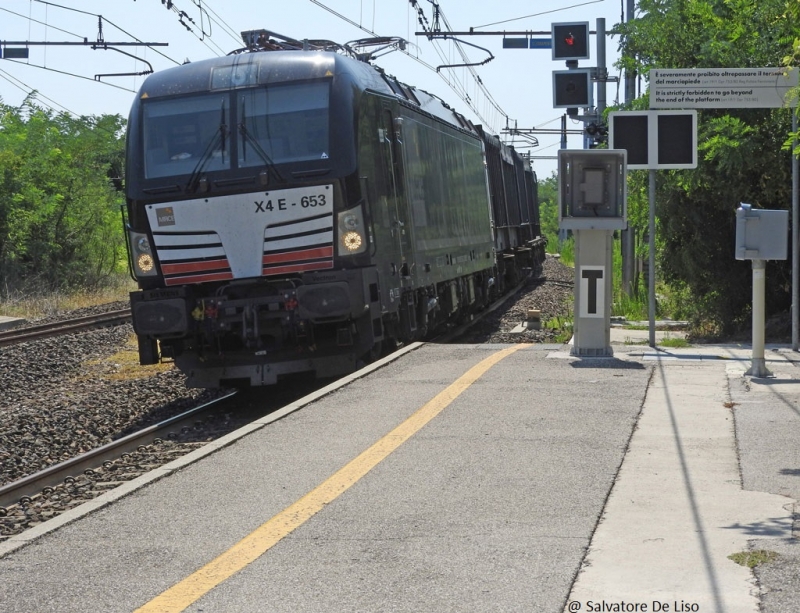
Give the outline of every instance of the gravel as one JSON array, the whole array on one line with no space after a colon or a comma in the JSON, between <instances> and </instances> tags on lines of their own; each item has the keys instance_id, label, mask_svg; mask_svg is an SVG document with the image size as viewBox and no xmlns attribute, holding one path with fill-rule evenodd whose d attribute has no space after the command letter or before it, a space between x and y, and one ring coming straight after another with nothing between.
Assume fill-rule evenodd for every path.
<instances>
[{"instance_id":1,"label":"gravel","mask_svg":"<svg viewBox=\"0 0 800 613\"><path fill-rule=\"evenodd\" d=\"M171 367L134 367L137 357L132 327L125 325L0 348L0 485L14 481L109 442L134 430L160 421L218 396L219 392L186 388L183 374ZM554 257L548 257L544 264L542 278L528 280L523 288L479 322L458 343L487 343L554 342L559 331L550 329L511 331L525 321L529 309L540 309L542 321L569 315L569 298L572 293L573 269L563 265ZM126 308L128 303L116 302L51 316L31 323L38 324L73 317Z\"/></svg>"},{"instance_id":2,"label":"gravel","mask_svg":"<svg viewBox=\"0 0 800 613\"><path fill-rule=\"evenodd\" d=\"M14 481L109 442L132 431L179 413L198 403L217 396L218 392L186 388L182 374L172 368L162 372L152 371L142 378L120 376L121 366L113 359L128 347L133 333L130 324L90 332L50 338L0 349L0 457L0 485Z\"/></svg>"},{"instance_id":3,"label":"gravel","mask_svg":"<svg viewBox=\"0 0 800 613\"><path fill-rule=\"evenodd\" d=\"M500 306L485 316L471 328L469 332L455 342L465 343L554 343L563 330L556 328L549 328L545 325L548 321L572 319L572 308L571 301L574 291L574 269L561 263L558 258L548 255L544 263L542 276L538 278L529 278L524 285L516 294L512 295ZM540 310L541 329L533 329L523 325L530 309ZM523 327L520 331L512 332L515 328Z\"/></svg>"},{"instance_id":4,"label":"gravel","mask_svg":"<svg viewBox=\"0 0 800 613\"><path fill-rule=\"evenodd\" d=\"M164 420L217 397L225 391L192 389L185 386L183 374L170 365L139 367L134 333L129 324L0 348L0 487L98 447L141 428ZM569 315L574 272L548 255L541 278L528 280L522 288L471 328L469 334L456 342L465 343L555 343L558 330L525 328L520 332L511 332L524 322L529 309L540 309L542 322ZM97 494L91 493L92 485L82 476L82 481L51 497L43 496L12 511L0 521L0 541ZM67 318L127 308L127 303L118 302L54 315L31 323L35 325ZM212 440L201 433L194 440ZM120 468L114 477L115 482L121 481Z\"/></svg>"}]
</instances>

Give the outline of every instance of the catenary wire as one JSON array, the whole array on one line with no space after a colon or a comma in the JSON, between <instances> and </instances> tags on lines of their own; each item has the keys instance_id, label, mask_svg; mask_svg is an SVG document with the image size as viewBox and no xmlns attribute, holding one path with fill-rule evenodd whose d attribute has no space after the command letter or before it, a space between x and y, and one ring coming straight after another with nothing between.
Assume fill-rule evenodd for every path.
<instances>
[{"instance_id":1,"label":"catenary wire","mask_svg":"<svg viewBox=\"0 0 800 613\"><path fill-rule=\"evenodd\" d=\"M64 111L76 117L80 117L78 114L38 91L31 87L21 80L2 69L0 69L0 77L18 89L24 92L29 97L35 94L36 100L41 104L53 110L57 110L51 105L38 99L40 98L45 98Z\"/></svg>"},{"instance_id":2,"label":"catenary wire","mask_svg":"<svg viewBox=\"0 0 800 613\"><path fill-rule=\"evenodd\" d=\"M406 51L402 51L407 56L429 69L436 72L440 77L479 118L486 123L488 123L482 116L480 111L472 102L470 98L466 87L452 70L449 71L452 80L448 80L441 71L437 71L434 67ZM318 0L309 0L314 4L327 11L340 19L373 36L378 36L375 32L357 23ZM435 44L432 46L441 59L446 63L446 56L442 50Z\"/></svg>"},{"instance_id":3,"label":"catenary wire","mask_svg":"<svg viewBox=\"0 0 800 613\"><path fill-rule=\"evenodd\" d=\"M237 33L209 4L208 0L204 2L205 8L217 19L213 20L221 27L224 32L238 44L242 43L240 33Z\"/></svg>"},{"instance_id":4,"label":"catenary wire","mask_svg":"<svg viewBox=\"0 0 800 613\"><path fill-rule=\"evenodd\" d=\"M69 11L75 12L102 19L106 23L110 25L137 42L142 43L143 41L139 38L128 32L118 25L111 21L101 15L49 2L45 0L34 0L35 2ZM182 62L180 62L172 58L155 48L150 48L155 52L165 58L178 65ZM82 36L62 30L60 30L82 39L87 38ZM54 26L43 24L50 28L59 29Z\"/></svg>"},{"instance_id":5,"label":"catenary wire","mask_svg":"<svg viewBox=\"0 0 800 613\"><path fill-rule=\"evenodd\" d=\"M562 11L596 3L602 2L605 0L590 0L590 1L574 5L559 8L528 15L509 19L495 22L478 26L474 26L475 29L516 21L528 18Z\"/></svg>"},{"instance_id":6,"label":"catenary wire","mask_svg":"<svg viewBox=\"0 0 800 613\"><path fill-rule=\"evenodd\" d=\"M8 9L0 7L0 11L3 11L22 18L29 21L29 23L36 23L70 35L82 39L86 38L84 37L64 29L49 25L45 22L43 22ZM30 37L30 30L29 32L29 39Z\"/></svg>"},{"instance_id":7,"label":"catenary wire","mask_svg":"<svg viewBox=\"0 0 800 613\"><path fill-rule=\"evenodd\" d=\"M136 93L136 91L126 87L117 85L104 81L98 81L92 78L77 74L59 70L25 62L18 61L13 59L9 59L5 60L15 64L35 68L69 76L86 80L125 91Z\"/></svg>"}]
</instances>

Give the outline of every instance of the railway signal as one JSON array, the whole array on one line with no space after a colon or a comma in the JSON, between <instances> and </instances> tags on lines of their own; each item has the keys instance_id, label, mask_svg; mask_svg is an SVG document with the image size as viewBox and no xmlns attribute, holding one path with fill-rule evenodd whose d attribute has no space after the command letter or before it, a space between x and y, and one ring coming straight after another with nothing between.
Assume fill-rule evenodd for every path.
<instances>
[{"instance_id":1,"label":"railway signal","mask_svg":"<svg viewBox=\"0 0 800 613\"><path fill-rule=\"evenodd\" d=\"M591 79L592 69L576 69L561 71L553 71L553 108L566 108L589 107L593 106L593 89Z\"/></svg>"},{"instance_id":2,"label":"railway signal","mask_svg":"<svg viewBox=\"0 0 800 613\"><path fill-rule=\"evenodd\" d=\"M555 23L551 24L552 47L552 59L568 61L586 59L590 59L589 46L589 22L570 22L566 23Z\"/></svg>"}]
</instances>

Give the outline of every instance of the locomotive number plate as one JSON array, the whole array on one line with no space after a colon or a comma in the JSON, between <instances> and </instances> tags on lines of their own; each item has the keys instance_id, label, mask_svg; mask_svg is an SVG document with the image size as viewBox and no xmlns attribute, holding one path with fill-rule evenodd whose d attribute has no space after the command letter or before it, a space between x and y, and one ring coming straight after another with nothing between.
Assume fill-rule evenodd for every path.
<instances>
[{"instance_id":1,"label":"locomotive number plate","mask_svg":"<svg viewBox=\"0 0 800 613\"><path fill-rule=\"evenodd\" d=\"M300 209L316 209L322 211L329 210L332 205L332 191L330 185L309 188L284 190L276 192L266 192L264 199L255 201L256 213L265 213L285 211Z\"/></svg>"}]
</instances>

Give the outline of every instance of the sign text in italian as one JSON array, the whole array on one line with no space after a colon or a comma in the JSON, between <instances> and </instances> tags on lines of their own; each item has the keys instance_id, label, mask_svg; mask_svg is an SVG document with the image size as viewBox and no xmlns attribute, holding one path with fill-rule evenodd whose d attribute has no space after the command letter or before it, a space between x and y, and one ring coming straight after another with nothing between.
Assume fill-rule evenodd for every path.
<instances>
[{"instance_id":1,"label":"sign text in italian","mask_svg":"<svg viewBox=\"0 0 800 613\"><path fill-rule=\"evenodd\" d=\"M789 93L790 89L798 87L798 68L698 68L696 69L650 69L650 108L673 108L678 109L701 108L777 108L797 105L797 96Z\"/></svg>"}]
</instances>

